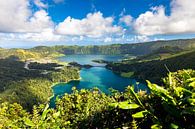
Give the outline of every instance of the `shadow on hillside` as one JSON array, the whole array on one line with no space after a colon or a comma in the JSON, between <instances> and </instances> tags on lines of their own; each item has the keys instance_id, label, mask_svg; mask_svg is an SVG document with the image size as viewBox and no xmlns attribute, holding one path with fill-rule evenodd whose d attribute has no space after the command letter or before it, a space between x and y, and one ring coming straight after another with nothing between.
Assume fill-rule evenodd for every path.
<instances>
[{"instance_id":1,"label":"shadow on hillside","mask_svg":"<svg viewBox=\"0 0 195 129\"><path fill-rule=\"evenodd\" d=\"M15 58L11 57L10 58L2 59L0 59L0 96L1 100L0 102L7 101L12 103L15 102L19 103L24 107L27 109L31 109L33 106L33 105L41 103L46 98L40 98L41 96L44 97L43 94L43 92L48 95L47 93L50 92L48 88L46 87L51 80L48 79L50 78L46 75L41 74L41 70L28 70L24 68L25 63L21 61L19 61ZM44 87L40 87L39 84L41 81L40 79L42 79L44 84L44 78L45 79L49 80L45 84L48 84ZM36 82L37 81L28 82L28 80L34 80L40 80ZM33 88L34 85L34 90ZM37 91L36 89L37 87Z\"/></svg>"},{"instance_id":2,"label":"shadow on hillside","mask_svg":"<svg viewBox=\"0 0 195 129\"><path fill-rule=\"evenodd\" d=\"M176 70L189 69L195 69L195 52L192 52L177 56L162 60L157 60L145 62L130 64L123 64L123 63L116 65L112 65L112 64L107 66L109 69L109 67L114 71L119 71L126 72L133 71L134 73L134 77L143 80L149 80L154 83L161 84L162 84L162 78L166 77L169 71L174 72L178 71Z\"/></svg>"}]
</instances>

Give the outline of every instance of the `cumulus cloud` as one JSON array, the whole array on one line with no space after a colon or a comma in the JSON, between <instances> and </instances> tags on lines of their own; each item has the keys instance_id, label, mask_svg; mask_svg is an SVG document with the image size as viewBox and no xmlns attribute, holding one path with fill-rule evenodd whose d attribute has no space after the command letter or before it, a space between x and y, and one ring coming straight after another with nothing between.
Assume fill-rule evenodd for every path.
<instances>
[{"instance_id":1,"label":"cumulus cloud","mask_svg":"<svg viewBox=\"0 0 195 129\"><path fill-rule=\"evenodd\" d=\"M95 37L99 37L108 34L112 34L121 33L122 29L121 27L114 25L113 26L113 21L114 21L113 17L108 17L104 18L102 13L100 12L96 12L94 13L89 13L86 17L86 18L79 20L81 19L76 19L69 17L68 17L62 22L58 24L56 28L56 32L59 34L66 35L73 35L82 36Z\"/></svg>"},{"instance_id":2,"label":"cumulus cloud","mask_svg":"<svg viewBox=\"0 0 195 129\"><path fill-rule=\"evenodd\" d=\"M118 21L118 25L114 25L116 22L113 17L104 17L101 12L89 13L85 18L81 19L76 19L69 16L63 21L59 23L54 23L46 10L48 7L44 0L33 0L33 4L35 4L38 8L38 10L33 10L30 0L10 0L2 0L0 4L0 41L8 40L27 41L63 41L66 39L71 40L76 42L81 41L85 42L86 41L92 42L92 41L105 43L108 42L142 42L151 40L150 35L156 35L186 33L195 33L195 0L172 0L171 5L170 16L165 13L166 12L165 7L161 5L156 7L152 7L149 11L139 15L138 18L134 18L130 15L127 14L125 9L120 13ZM52 0L56 4L64 2L64 0ZM127 38L129 34L135 34L131 37ZM119 25L127 25L123 28ZM132 33L132 27L135 33ZM152 39L156 40L155 38Z\"/></svg>"},{"instance_id":3,"label":"cumulus cloud","mask_svg":"<svg viewBox=\"0 0 195 129\"><path fill-rule=\"evenodd\" d=\"M48 8L48 5L44 3L40 0L34 0L35 5L39 7L40 8Z\"/></svg>"},{"instance_id":4,"label":"cumulus cloud","mask_svg":"<svg viewBox=\"0 0 195 129\"><path fill-rule=\"evenodd\" d=\"M16 0L4 0L6 1L1 1L0 8L0 32L41 32L45 29L49 28L53 26L53 22L52 22L50 17L46 11L41 9L42 10L39 10L34 13L30 10L30 5L28 0L17 0L17 2L14 1Z\"/></svg>"},{"instance_id":5,"label":"cumulus cloud","mask_svg":"<svg viewBox=\"0 0 195 129\"><path fill-rule=\"evenodd\" d=\"M35 42L44 41L58 41L63 40L64 37L60 36L61 35L56 35L53 33L53 29L45 29L45 30L39 33L0 33L0 40L4 40L17 41L37 41Z\"/></svg>"},{"instance_id":6,"label":"cumulus cloud","mask_svg":"<svg viewBox=\"0 0 195 129\"><path fill-rule=\"evenodd\" d=\"M137 33L142 35L146 35L165 34L170 34L187 33L191 33L195 32L195 1L193 0L172 0L171 5L171 14L168 16L166 15L164 6L160 6L151 8L151 10L146 12L142 14L135 20L134 24L134 28Z\"/></svg>"}]
</instances>

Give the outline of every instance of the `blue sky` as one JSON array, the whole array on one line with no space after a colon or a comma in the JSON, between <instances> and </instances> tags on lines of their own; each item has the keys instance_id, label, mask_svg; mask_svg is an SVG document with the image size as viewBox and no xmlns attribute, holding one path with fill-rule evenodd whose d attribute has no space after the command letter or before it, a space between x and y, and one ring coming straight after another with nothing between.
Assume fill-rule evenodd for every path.
<instances>
[{"instance_id":1,"label":"blue sky","mask_svg":"<svg viewBox=\"0 0 195 129\"><path fill-rule=\"evenodd\" d=\"M124 9L126 10L126 14L130 14L134 17L136 18L137 17L142 13L146 12L150 7L155 6L163 5L167 7L167 10L169 10L169 5L170 0L106 0L106 3L105 0L67 0L63 3L61 4L53 5L54 4L53 1L50 0L48 4L52 5L48 10L49 13L52 18L55 22L59 22L63 21L66 17L70 16L74 18L80 19L85 18L88 13L90 12L94 12L99 11L103 13L105 17L113 16L117 18L115 19L118 20L119 16Z\"/></svg>"},{"instance_id":2,"label":"blue sky","mask_svg":"<svg viewBox=\"0 0 195 129\"><path fill-rule=\"evenodd\" d=\"M119 0L95 0L17 0L17 4L14 0L7 0L0 3L0 47L30 47L40 45L91 45L95 44L100 45L116 43L131 43L152 41L159 40L165 40L189 38L195 38L195 6L195 0Z\"/></svg>"}]
</instances>

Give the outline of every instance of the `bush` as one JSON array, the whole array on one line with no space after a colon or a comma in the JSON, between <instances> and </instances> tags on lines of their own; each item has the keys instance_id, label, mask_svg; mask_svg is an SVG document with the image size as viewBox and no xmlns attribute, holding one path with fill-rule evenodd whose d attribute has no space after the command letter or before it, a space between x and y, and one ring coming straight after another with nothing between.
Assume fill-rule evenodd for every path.
<instances>
[{"instance_id":1,"label":"bush","mask_svg":"<svg viewBox=\"0 0 195 129\"><path fill-rule=\"evenodd\" d=\"M178 71L174 73L169 73L168 77L164 78L164 87L153 84L148 81L148 86L150 90L150 94L146 94L144 91L140 91L137 93L134 92L133 87L128 87L124 93L120 93L116 90L112 90L112 95L106 95L100 91L96 88L92 90L85 90L83 89L79 91L74 88L71 94L65 94L61 99L57 99L55 109L49 108L49 105L43 106L45 105L34 106L32 113L24 111L21 106L17 104L13 104L3 103L0 106L0 127L3 128L72 128L76 129L79 128L131 128L135 129L138 128L150 128L154 129L161 128L169 128L173 129L182 128L195 128L195 125L193 120L195 117L195 70L184 70L182 71Z\"/></svg>"}]
</instances>

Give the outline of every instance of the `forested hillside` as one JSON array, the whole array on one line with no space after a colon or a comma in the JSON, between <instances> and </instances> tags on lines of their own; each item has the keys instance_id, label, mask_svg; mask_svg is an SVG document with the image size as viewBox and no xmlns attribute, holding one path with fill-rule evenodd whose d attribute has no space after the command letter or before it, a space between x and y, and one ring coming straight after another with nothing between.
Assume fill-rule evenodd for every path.
<instances>
[{"instance_id":1,"label":"forested hillside","mask_svg":"<svg viewBox=\"0 0 195 129\"><path fill-rule=\"evenodd\" d=\"M50 59L60 56L64 55L59 53L60 52L54 51L50 52L49 49L48 47L48 49L44 51L45 50L38 51L38 50L33 51L26 49L2 49L4 48L0 49L0 59L5 58L11 58L15 60L19 60L23 61L32 59L34 60L47 59L45 58Z\"/></svg>"},{"instance_id":2,"label":"forested hillside","mask_svg":"<svg viewBox=\"0 0 195 129\"><path fill-rule=\"evenodd\" d=\"M24 59L23 60L31 58L36 58L55 57L61 56L65 54L65 55L72 54L107 54L111 55L122 54L141 55L144 55L152 53L159 50L159 49L166 48L168 51L168 47L175 51L177 50L179 51L190 50L195 48L195 39L187 39L185 40L181 40L161 41L157 41L144 43L126 44L118 44L106 45L98 46L94 45L90 46L54 46L50 47L46 46L41 46L35 47L31 49L24 49L26 50L20 49L0 49L0 58L8 57L12 55L16 56L20 59Z\"/></svg>"},{"instance_id":3,"label":"forested hillside","mask_svg":"<svg viewBox=\"0 0 195 129\"><path fill-rule=\"evenodd\" d=\"M33 51L40 53L46 52L50 53L57 52L64 54L112 54L110 55L119 54L126 54L141 55L148 54L160 48L168 46L169 47L173 47L184 50L189 50L195 48L195 39L189 39L185 40L179 40L161 41L157 41L144 43L128 44L115 44L111 45L93 46L57 46L51 47L41 46L30 49Z\"/></svg>"},{"instance_id":4,"label":"forested hillside","mask_svg":"<svg viewBox=\"0 0 195 129\"><path fill-rule=\"evenodd\" d=\"M195 117L195 95L194 97L195 77L195 39L186 40L162 41L133 44L119 44L100 46L59 46L49 47L41 46L30 49L0 49L0 128L85 128L144 128L150 128L154 129L159 128L195 128L194 122L192 121ZM71 94L66 94L60 99L56 99L56 109L49 108L48 104L49 98L53 95L51 88L53 84L61 82L66 82L79 79L79 72L76 68L59 64L58 63L48 62L48 60L66 54L124 54L136 55L136 59L127 59L120 62L108 62L107 68L122 75L140 79L147 83L150 93L146 95L146 91L140 91L136 94L133 88L129 87L122 93L112 89L111 94L107 95L96 88L89 90L83 89L79 91L74 88ZM44 59L47 63L38 63L39 59ZM157 83L158 85L150 83L150 81ZM194 69L192 70L182 70L184 69Z\"/></svg>"},{"instance_id":5,"label":"forested hillside","mask_svg":"<svg viewBox=\"0 0 195 129\"><path fill-rule=\"evenodd\" d=\"M9 58L7 57L17 60L24 60L33 58L37 59L35 58L40 58L41 56L40 54L35 52L31 52L27 50L21 49L2 49L4 48L0 49L0 58Z\"/></svg>"},{"instance_id":6,"label":"forested hillside","mask_svg":"<svg viewBox=\"0 0 195 129\"><path fill-rule=\"evenodd\" d=\"M116 72L117 73L129 73L129 72L133 73L132 76L133 77L143 80L149 80L156 83L162 83L162 80L160 80L161 78L166 76L169 71L174 72L178 70L186 69L191 68L191 69L195 69L195 51L190 51L186 52L183 52L167 56L163 58L159 57L157 59L158 54L152 54L153 56L150 55L146 55L143 57L137 59L139 60L133 60L125 61L117 63L109 63L106 67ZM154 57L155 55L155 61L153 57Z\"/></svg>"},{"instance_id":7,"label":"forested hillside","mask_svg":"<svg viewBox=\"0 0 195 129\"><path fill-rule=\"evenodd\" d=\"M0 103L7 101L7 102L14 103L16 102L20 104L26 109L32 109L33 105L35 104L46 103L48 102L50 97L53 95L51 87L54 83L65 82L76 79L79 79L79 76L78 69L65 67L66 66L61 66L61 69L54 69L60 65L51 63L46 64L42 64L36 63L30 64L29 69L24 68L25 64L25 62L14 60L11 58L6 58L4 59L0 59Z\"/></svg>"},{"instance_id":8,"label":"forested hillside","mask_svg":"<svg viewBox=\"0 0 195 129\"><path fill-rule=\"evenodd\" d=\"M136 129L140 128L153 129L191 129L195 128L194 117L195 119L195 71L191 70L184 70L173 73L169 73L168 77L165 78L164 84L160 86L153 84L148 81L148 86L150 90L151 94L145 94L146 92L142 91L135 93L132 87L128 87L124 93L120 93L112 89L112 95L105 95L104 93L100 93L98 89L88 90L83 89L79 91L73 88L72 94L65 94L61 99L57 100L56 105L56 109L49 108L48 105L44 105L34 106L32 113L25 110L18 104L0 103L0 128L27 128L36 129L40 128L42 129L51 128L55 129L57 128L84 129L88 128L92 129L96 128L100 129L109 128L115 128L122 129L127 128Z\"/></svg>"}]
</instances>

